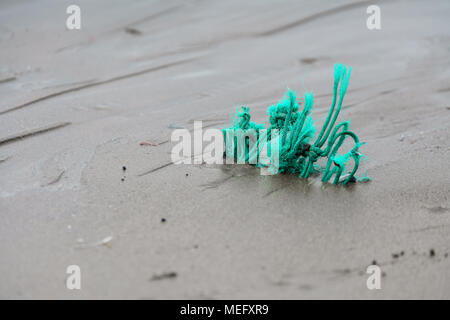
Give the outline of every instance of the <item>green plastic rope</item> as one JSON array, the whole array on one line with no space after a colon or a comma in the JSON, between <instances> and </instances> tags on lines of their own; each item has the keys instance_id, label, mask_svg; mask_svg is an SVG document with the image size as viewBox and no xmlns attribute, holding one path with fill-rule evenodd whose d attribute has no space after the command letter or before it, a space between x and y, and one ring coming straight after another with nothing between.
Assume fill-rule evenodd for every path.
<instances>
[{"instance_id":1,"label":"green plastic rope","mask_svg":"<svg viewBox=\"0 0 450 320\"><path fill-rule=\"evenodd\" d=\"M346 185L350 182L371 180L368 176L360 177L355 176L358 169L360 160L363 155L358 151L361 145L358 136L349 129L350 121L345 121L334 126L342 107L343 100L347 90L351 73L351 69L342 64L335 64L334 72L333 98L328 115L315 141L311 142L315 133L315 129L312 118L310 116L313 105L313 93L305 93L303 109L300 113L295 92L288 89L286 96L275 105L270 106L267 112L270 124L267 135L260 134L260 130L264 129L264 125L251 122L250 108L243 106L236 113L236 117L232 126L223 130L226 149L231 148L230 142L225 137L234 137L234 156L238 163L248 163L250 159L255 159L259 154L261 145L266 144L270 154L271 130L275 129L279 131L279 157L278 172L298 174L303 178L307 178L316 173L323 172L322 182L328 182L334 175L333 184L339 184ZM252 147L246 137L240 142L237 135L233 136L238 131L244 135L250 129L256 130L258 147ZM352 149L346 153L339 156L338 152L346 139L351 139L354 145ZM327 158L326 164L324 169L315 163L321 158ZM237 155L238 143L243 143L240 150L246 150ZM348 164L352 158L353 166L351 170L347 170ZM260 167L265 165L257 163Z\"/></svg>"}]
</instances>

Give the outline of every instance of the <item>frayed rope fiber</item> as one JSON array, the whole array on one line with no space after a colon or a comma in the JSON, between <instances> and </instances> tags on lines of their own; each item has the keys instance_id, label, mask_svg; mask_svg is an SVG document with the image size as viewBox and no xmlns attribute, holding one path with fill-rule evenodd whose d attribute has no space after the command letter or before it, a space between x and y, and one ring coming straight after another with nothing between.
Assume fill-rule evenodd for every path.
<instances>
[{"instance_id":1,"label":"frayed rope fiber","mask_svg":"<svg viewBox=\"0 0 450 320\"><path fill-rule=\"evenodd\" d=\"M234 123L229 128L223 129L226 150L227 156L231 147L235 159L240 163L247 163L254 164L259 167L266 167L273 171L271 153L271 140L276 138L279 153L276 173L285 173L298 174L302 178L307 178L314 174L323 173L322 182L328 182L334 175L333 184L345 185L350 182L371 180L368 176L359 177L355 175L358 169L360 160L364 156L358 151L362 144L356 134L349 129L351 121L343 121L335 126L350 79L351 69L342 64L335 64L334 71L333 98L328 115L319 133L313 142L316 131L313 121L310 115L313 107L313 93L305 93L303 110L300 109L295 92L288 89L286 96L275 105L270 106L267 111L270 125L267 130L267 134L263 134L264 125L251 122L250 108L243 106L235 115ZM266 163L251 161L258 157L263 147L267 148L270 161ZM257 147L251 147L249 139L245 139L245 133L251 129L256 132ZM346 154L337 154L346 139L352 139L353 146ZM326 164L324 168L316 163L321 158L326 158ZM242 133L240 142L236 140L238 130ZM350 171L348 162L353 159L353 166ZM277 132L275 138L272 132ZM239 143L245 144L239 148Z\"/></svg>"}]
</instances>

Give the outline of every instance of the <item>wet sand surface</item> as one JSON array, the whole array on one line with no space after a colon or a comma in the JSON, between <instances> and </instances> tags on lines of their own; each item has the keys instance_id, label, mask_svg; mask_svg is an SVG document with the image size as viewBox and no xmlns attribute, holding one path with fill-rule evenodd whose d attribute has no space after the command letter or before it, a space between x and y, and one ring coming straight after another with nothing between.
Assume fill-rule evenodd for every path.
<instances>
[{"instance_id":1,"label":"wet sand surface","mask_svg":"<svg viewBox=\"0 0 450 320\"><path fill-rule=\"evenodd\" d=\"M284 299L335 298L450 298L450 67L450 2L444 1L256 1L113 1L79 1L83 27L78 31L65 30L67 4L63 1L1 1L0 10L0 298L95 298L172 299L265 298ZM305 90L315 92L313 116L320 128L331 102L333 64L339 61L354 68L339 120L352 120L351 127L366 144L361 150L368 158L359 169L373 178L371 183L358 183L346 188L323 184L315 177L306 181L289 175L263 176L250 166L172 165L170 136L175 127L193 128L193 120L203 120L204 127L226 127L237 105L249 105L255 122L264 122L267 107L280 99L288 86L302 94ZM375 260L383 272L381 290L367 290L365 269ZM366 27L366 6L376 3L381 7L381 31L369 31ZM81 266L82 290L66 290L66 267L75 264Z\"/></svg>"}]
</instances>

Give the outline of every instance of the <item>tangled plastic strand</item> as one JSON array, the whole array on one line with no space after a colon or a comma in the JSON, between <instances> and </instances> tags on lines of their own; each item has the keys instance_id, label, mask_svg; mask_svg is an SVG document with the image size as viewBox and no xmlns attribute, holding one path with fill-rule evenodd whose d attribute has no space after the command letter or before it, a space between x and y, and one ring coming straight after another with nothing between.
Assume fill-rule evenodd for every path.
<instances>
[{"instance_id":1,"label":"tangled plastic strand","mask_svg":"<svg viewBox=\"0 0 450 320\"><path fill-rule=\"evenodd\" d=\"M334 71L333 100L327 117L315 141L311 143L315 133L315 129L312 118L310 116L313 105L313 94L305 92L303 109L300 113L295 92L288 90L285 98L268 108L269 121L270 125L266 136L259 135L259 130L264 128L264 125L250 122L249 107L242 107L240 112L236 112L236 118L233 125L229 128L224 130L224 136L230 129L233 133L238 129L244 131L254 129L258 134L258 145L266 143L269 150L272 129L279 130L279 172L299 174L299 177L306 178L317 172L323 172L322 182L328 182L334 176L333 184L347 185L349 182L370 180L369 176L360 178L355 175L358 169L361 156L359 149L362 144L356 134L349 130L350 122L345 121L335 125L338 116L342 108L343 101L348 85L352 69L340 64L335 64ZM352 139L354 146L347 153L339 155L338 152L347 138ZM246 162L250 157L249 143L245 141L248 152L237 156ZM325 169L315 163L321 158L327 158ZM347 170L350 159L354 162L352 169Z\"/></svg>"}]
</instances>

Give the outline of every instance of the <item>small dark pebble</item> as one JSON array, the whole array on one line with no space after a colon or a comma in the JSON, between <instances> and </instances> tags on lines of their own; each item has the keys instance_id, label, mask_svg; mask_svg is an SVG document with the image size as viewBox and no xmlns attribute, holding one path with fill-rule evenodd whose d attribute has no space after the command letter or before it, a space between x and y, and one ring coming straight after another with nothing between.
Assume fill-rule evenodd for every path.
<instances>
[{"instance_id":1,"label":"small dark pebble","mask_svg":"<svg viewBox=\"0 0 450 320\"><path fill-rule=\"evenodd\" d=\"M317 61L318 59L311 57L307 58L304 58L300 59L301 63L307 64L311 64Z\"/></svg>"},{"instance_id":2,"label":"small dark pebble","mask_svg":"<svg viewBox=\"0 0 450 320\"><path fill-rule=\"evenodd\" d=\"M186 177L190 175L188 173L184 174L186 175Z\"/></svg>"},{"instance_id":3,"label":"small dark pebble","mask_svg":"<svg viewBox=\"0 0 450 320\"><path fill-rule=\"evenodd\" d=\"M152 281L168 279L172 279L177 277L178 276L176 272L167 272L158 275L154 275L150 280Z\"/></svg>"},{"instance_id":4,"label":"small dark pebble","mask_svg":"<svg viewBox=\"0 0 450 320\"><path fill-rule=\"evenodd\" d=\"M448 257L448 253L445 253L444 257L447 258Z\"/></svg>"},{"instance_id":5,"label":"small dark pebble","mask_svg":"<svg viewBox=\"0 0 450 320\"><path fill-rule=\"evenodd\" d=\"M124 166L122 167L123 171L126 171L127 167L126 169L126 166Z\"/></svg>"},{"instance_id":6,"label":"small dark pebble","mask_svg":"<svg viewBox=\"0 0 450 320\"><path fill-rule=\"evenodd\" d=\"M125 179L126 178L121 178L122 183Z\"/></svg>"},{"instance_id":7,"label":"small dark pebble","mask_svg":"<svg viewBox=\"0 0 450 320\"><path fill-rule=\"evenodd\" d=\"M167 219L163 218L161 220L162 223L166 222L166 220Z\"/></svg>"},{"instance_id":8,"label":"small dark pebble","mask_svg":"<svg viewBox=\"0 0 450 320\"><path fill-rule=\"evenodd\" d=\"M383 271L382 273L382 277L386 277L386 272Z\"/></svg>"},{"instance_id":9,"label":"small dark pebble","mask_svg":"<svg viewBox=\"0 0 450 320\"><path fill-rule=\"evenodd\" d=\"M125 27L125 32L133 35L141 35L142 33L142 32L134 28L129 27Z\"/></svg>"},{"instance_id":10,"label":"small dark pebble","mask_svg":"<svg viewBox=\"0 0 450 320\"><path fill-rule=\"evenodd\" d=\"M434 249L431 249L429 253L430 257L434 257L435 256L435 252Z\"/></svg>"},{"instance_id":11,"label":"small dark pebble","mask_svg":"<svg viewBox=\"0 0 450 320\"><path fill-rule=\"evenodd\" d=\"M372 265L377 265L377 261L375 260L373 260L372 263Z\"/></svg>"},{"instance_id":12,"label":"small dark pebble","mask_svg":"<svg viewBox=\"0 0 450 320\"><path fill-rule=\"evenodd\" d=\"M198 249L200 247L198 245L194 245L194 249Z\"/></svg>"},{"instance_id":13,"label":"small dark pebble","mask_svg":"<svg viewBox=\"0 0 450 320\"><path fill-rule=\"evenodd\" d=\"M404 256L405 253L406 252L402 251L398 253L393 253L392 256L394 259L398 259L399 257Z\"/></svg>"}]
</instances>

